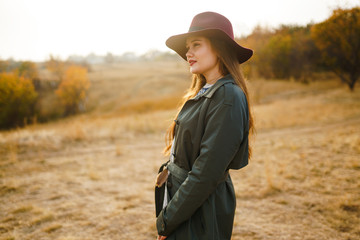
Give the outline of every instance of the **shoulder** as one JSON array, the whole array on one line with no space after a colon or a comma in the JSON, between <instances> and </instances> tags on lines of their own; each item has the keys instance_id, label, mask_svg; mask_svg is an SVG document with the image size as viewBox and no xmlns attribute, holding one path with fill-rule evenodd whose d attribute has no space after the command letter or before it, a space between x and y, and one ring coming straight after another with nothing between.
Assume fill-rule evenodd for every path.
<instances>
[{"instance_id":1,"label":"shoulder","mask_svg":"<svg viewBox=\"0 0 360 240\"><path fill-rule=\"evenodd\" d=\"M229 124L234 123L233 127L234 126L245 126L248 121L249 113L249 109L247 99L245 94L243 90L239 86L234 83L229 82L221 85L217 89L213 94L209 102L208 108L206 108L207 114L209 116L217 115L219 119L225 120Z\"/></svg>"},{"instance_id":2,"label":"shoulder","mask_svg":"<svg viewBox=\"0 0 360 240\"><path fill-rule=\"evenodd\" d=\"M224 95L225 103L234 103L239 101L245 103L247 103L246 96L242 89L237 85L234 83L230 84L224 84L223 89L224 87Z\"/></svg>"},{"instance_id":3,"label":"shoulder","mask_svg":"<svg viewBox=\"0 0 360 240\"><path fill-rule=\"evenodd\" d=\"M230 81L225 82L219 86L218 87L213 93L211 97L212 101L217 102L221 102L224 104L228 105L232 105L241 103L247 105L247 101L246 96L242 89L237 85L235 84L234 80Z\"/></svg>"}]
</instances>

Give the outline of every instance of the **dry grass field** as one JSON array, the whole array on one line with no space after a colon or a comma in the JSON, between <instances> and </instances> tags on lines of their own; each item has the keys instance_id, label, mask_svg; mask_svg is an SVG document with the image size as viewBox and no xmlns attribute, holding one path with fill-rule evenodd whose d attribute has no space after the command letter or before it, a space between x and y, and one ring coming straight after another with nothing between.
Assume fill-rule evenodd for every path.
<instances>
[{"instance_id":1,"label":"dry grass field","mask_svg":"<svg viewBox=\"0 0 360 240\"><path fill-rule=\"evenodd\" d=\"M0 132L0 240L38 240L42 239L68 240L155 239L156 235L153 190L157 167L167 159L161 153L164 143L164 132L176 111L175 106L189 83L189 75L185 65L180 62L150 62L146 63L126 63L109 66L94 66L89 76L92 83L89 99L91 112L52 123L31 125L21 129ZM336 240L340 239L351 240L360 239L360 87L351 93L336 80L316 81L306 85L294 82L253 80L249 84L253 99L257 133L253 141L254 155L249 165L243 169L231 172L237 196L237 208L232 240Z\"/></svg>"}]
</instances>

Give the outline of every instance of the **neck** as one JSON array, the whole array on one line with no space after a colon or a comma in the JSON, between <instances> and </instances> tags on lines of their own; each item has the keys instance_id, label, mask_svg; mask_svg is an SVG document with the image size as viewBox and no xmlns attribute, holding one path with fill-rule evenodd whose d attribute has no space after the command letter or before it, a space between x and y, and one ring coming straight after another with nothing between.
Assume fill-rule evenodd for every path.
<instances>
[{"instance_id":1,"label":"neck","mask_svg":"<svg viewBox=\"0 0 360 240\"><path fill-rule=\"evenodd\" d=\"M218 80L222 78L224 76L221 73L217 72L211 74L207 74L205 75L204 73L205 80L206 78L206 83L211 84L215 84Z\"/></svg>"}]
</instances>

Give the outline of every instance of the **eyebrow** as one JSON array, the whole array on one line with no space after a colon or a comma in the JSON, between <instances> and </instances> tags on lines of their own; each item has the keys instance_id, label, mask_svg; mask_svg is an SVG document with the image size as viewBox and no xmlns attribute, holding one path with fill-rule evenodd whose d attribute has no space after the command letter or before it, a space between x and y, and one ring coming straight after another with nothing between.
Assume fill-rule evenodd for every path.
<instances>
[{"instance_id":1,"label":"eyebrow","mask_svg":"<svg viewBox=\"0 0 360 240\"><path fill-rule=\"evenodd\" d=\"M197 41L201 41L201 39L196 39L198 38L195 39L190 41L190 43L186 43L186 47L188 47L188 45L192 43Z\"/></svg>"}]
</instances>

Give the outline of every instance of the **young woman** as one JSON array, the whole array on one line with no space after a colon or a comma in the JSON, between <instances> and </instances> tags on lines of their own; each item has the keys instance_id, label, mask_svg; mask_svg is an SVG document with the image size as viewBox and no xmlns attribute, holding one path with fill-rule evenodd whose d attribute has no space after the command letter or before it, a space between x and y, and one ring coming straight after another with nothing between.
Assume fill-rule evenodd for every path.
<instances>
[{"instance_id":1,"label":"young woman","mask_svg":"<svg viewBox=\"0 0 360 240\"><path fill-rule=\"evenodd\" d=\"M184 98L184 103L175 120L168 130L168 145L164 151L170 153L170 161L161 168L162 172L158 175L156 193L158 239L197 240L222 240L231 238L236 204L236 200L233 186L229 173L229 169L239 169L247 165L251 154L249 143L249 132L253 132L253 120L249 105L247 88L239 67L240 64L248 60L252 55L252 50L242 47L235 42L232 26L229 20L220 14L212 12L204 12L195 16L187 33L173 36L166 41L167 46L175 51L188 62L193 78L190 88Z\"/></svg>"}]
</instances>

